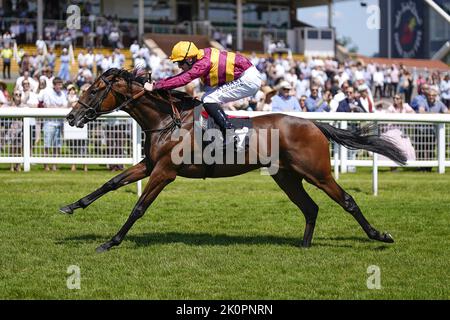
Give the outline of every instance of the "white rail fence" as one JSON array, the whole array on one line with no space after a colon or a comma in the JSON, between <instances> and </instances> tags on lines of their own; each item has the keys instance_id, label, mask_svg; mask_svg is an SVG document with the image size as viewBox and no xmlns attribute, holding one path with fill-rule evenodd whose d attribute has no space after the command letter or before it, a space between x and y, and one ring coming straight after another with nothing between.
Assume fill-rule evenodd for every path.
<instances>
[{"instance_id":1,"label":"white rail fence","mask_svg":"<svg viewBox=\"0 0 450 320\"><path fill-rule=\"evenodd\" d=\"M4 108L0 108L0 163L18 163L23 165L25 171L29 171L33 164L135 164L142 160L142 144L144 137L138 124L124 112L116 112L102 117L88 124L84 130L75 131L63 120L68 113L69 109ZM446 167L450 166L450 127L445 124L450 122L450 114L381 114L353 113L297 113L293 112L284 114L315 120L329 122L343 129L359 125L364 122L377 122L383 134L397 132L401 142L405 142L411 153L406 167L436 167L439 173L445 173ZM332 161L335 177L339 179L339 174L354 170L355 167L373 167L373 191L376 196L378 189L378 170L380 166L394 167L399 166L391 161L365 151L353 151L335 144L331 148ZM263 112L235 111L228 114L254 116L267 114ZM52 132L57 146L50 148L49 136L48 132Z\"/></svg>"}]
</instances>

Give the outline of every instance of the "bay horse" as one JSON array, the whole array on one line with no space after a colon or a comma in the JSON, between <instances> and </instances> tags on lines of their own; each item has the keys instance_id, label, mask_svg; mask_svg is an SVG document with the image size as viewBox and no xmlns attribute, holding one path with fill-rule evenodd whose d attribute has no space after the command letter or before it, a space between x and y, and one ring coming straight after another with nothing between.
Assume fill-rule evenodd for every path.
<instances>
[{"instance_id":1,"label":"bay horse","mask_svg":"<svg viewBox=\"0 0 450 320\"><path fill-rule=\"evenodd\" d=\"M63 213L72 214L76 209L85 208L106 193L149 176L149 180L123 227L108 241L99 246L95 251L102 252L119 245L135 222L142 216L164 188L179 176L191 178L205 178L205 164L175 164L171 158L171 152L180 142L171 140L169 133L181 127L189 132L193 131L194 123L193 107L199 105L200 101L176 90L159 90L145 93L143 85L148 78L139 76L134 72L117 69L109 69L96 79L67 116L67 120L70 125L80 127L104 114L119 110L123 110L136 120L146 134L143 160L111 179L95 191L73 203L60 208ZM406 158L402 151L390 141L372 132L339 129L327 124L286 115L273 113L252 118L253 129L257 131L263 129L279 129L279 150L278 171L271 176L279 186L304 215L306 223L301 245L306 248L311 246L315 226L319 208L304 189L303 180L319 188L355 218L369 238L386 243L394 243L393 237L388 233L381 233L368 222L353 198L339 186L332 176L329 146L329 140L334 141L348 148L363 149L381 154L400 164L406 164ZM243 174L264 166L260 164L217 164L212 178L227 177Z\"/></svg>"}]
</instances>

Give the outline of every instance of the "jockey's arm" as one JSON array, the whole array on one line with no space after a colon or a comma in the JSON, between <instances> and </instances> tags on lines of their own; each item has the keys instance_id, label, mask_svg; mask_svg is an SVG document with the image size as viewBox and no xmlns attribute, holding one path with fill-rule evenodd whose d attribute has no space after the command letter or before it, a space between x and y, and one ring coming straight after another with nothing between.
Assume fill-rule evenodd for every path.
<instances>
[{"instance_id":1,"label":"jockey's arm","mask_svg":"<svg viewBox=\"0 0 450 320\"><path fill-rule=\"evenodd\" d=\"M201 59L194 64L190 70L181 73L171 77L164 79L159 80L154 84L153 89L164 89L168 90L184 86L194 80L198 78L206 75L209 71L209 61L206 59Z\"/></svg>"}]
</instances>

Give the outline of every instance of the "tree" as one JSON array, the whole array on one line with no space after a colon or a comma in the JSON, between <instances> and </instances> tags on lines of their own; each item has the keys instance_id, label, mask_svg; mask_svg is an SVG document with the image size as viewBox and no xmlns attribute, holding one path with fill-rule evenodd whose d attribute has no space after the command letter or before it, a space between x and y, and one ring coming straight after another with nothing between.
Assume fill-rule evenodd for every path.
<instances>
[{"instance_id":1,"label":"tree","mask_svg":"<svg viewBox=\"0 0 450 320\"><path fill-rule=\"evenodd\" d=\"M357 53L359 50L358 46L354 44L353 43L351 38L349 37L344 36L337 39L337 43L346 48L347 48L350 53Z\"/></svg>"}]
</instances>

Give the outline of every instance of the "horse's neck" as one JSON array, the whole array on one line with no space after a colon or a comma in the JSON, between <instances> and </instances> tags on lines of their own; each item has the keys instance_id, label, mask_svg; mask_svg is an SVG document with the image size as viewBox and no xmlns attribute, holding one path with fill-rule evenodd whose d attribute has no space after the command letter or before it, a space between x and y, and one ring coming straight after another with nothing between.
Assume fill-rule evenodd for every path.
<instances>
[{"instance_id":1,"label":"horse's neck","mask_svg":"<svg viewBox=\"0 0 450 320\"><path fill-rule=\"evenodd\" d=\"M143 96L132 105L129 106L124 110L130 114L139 124L143 130L153 130L161 128L165 124L172 120L172 112L170 106L161 106L161 102L157 102L153 99Z\"/></svg>"},{"instance_id":2,"label":"horse's neck","mask_svg":"<svg viewBox=\"0 0 450 320\"><path fill-rule=\"evenodd\" d=\"M138 101L132 105L128 106L124 111L128 112L132 118L133 117L136 120L143 130L151 130L156 128L161 122L165 121L165 117L163 116L155 110L151 108L145 107L145 104Z\"/></svg>"}]
</instances>

